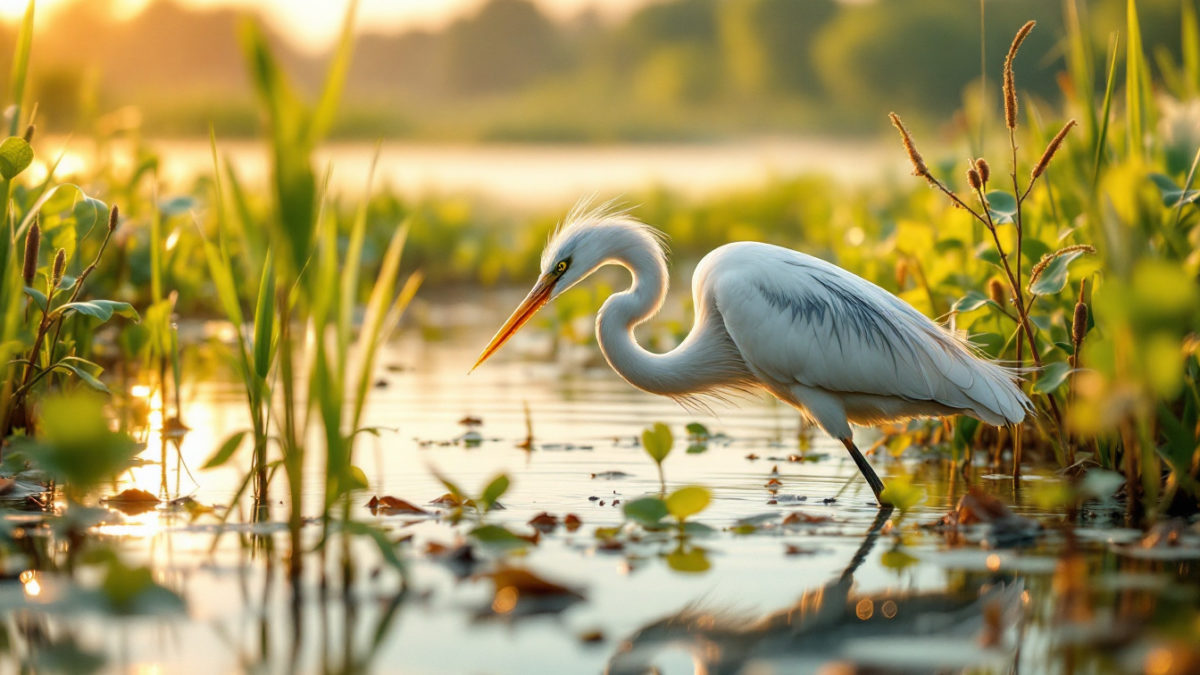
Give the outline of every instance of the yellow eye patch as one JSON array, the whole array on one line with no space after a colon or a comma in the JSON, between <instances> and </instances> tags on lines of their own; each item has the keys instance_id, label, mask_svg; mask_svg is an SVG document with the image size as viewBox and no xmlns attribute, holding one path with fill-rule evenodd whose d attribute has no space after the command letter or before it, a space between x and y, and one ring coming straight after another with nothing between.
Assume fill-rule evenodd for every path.
<instances>
[{"instance_id":1,"label":"yellow eye patch","mask_svg":"<svg viewBox=\"0 0 1200 675\"><path fill-rule=\"evenodd\" d=\"M561 261L556 264L555 270L557 274L562 274L567 270L568 266L567 261Z\"/></svg>"}]
</instances>

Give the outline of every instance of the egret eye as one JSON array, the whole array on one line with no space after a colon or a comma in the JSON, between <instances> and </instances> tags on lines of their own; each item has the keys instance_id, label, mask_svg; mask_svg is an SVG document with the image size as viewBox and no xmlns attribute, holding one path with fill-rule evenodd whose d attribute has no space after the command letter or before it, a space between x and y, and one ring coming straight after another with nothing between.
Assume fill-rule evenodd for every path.
<instances>
[{"instance_id":1,"label":"egret eye","mask_svg":"<svg viewBox=\"0 0 1200 675\"><path fill-rule=\"evenodd\" d=\"M568 267L568 263L564 260L557 263L555 268L555 272L560 275L566 271Z\"/></svg>"}]
</instances>

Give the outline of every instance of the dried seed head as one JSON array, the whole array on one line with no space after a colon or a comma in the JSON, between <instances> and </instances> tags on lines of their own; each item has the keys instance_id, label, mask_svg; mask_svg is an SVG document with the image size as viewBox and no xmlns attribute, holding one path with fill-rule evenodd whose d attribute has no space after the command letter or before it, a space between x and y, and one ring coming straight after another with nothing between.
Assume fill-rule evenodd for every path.
<instances>
[{"instance_id":1,"label":"dried seed head","mask_svg":"<svg viewBox=\"0 0 1200 675\"><path fill-rule=\"evenodd\" d=\"M905 287L908 277L908 264L906 258L901 258L897 260L894 270L897 288L902 289Z\"/></svg>"},{"instance_id":2,"label":"dried seed head","mask_svg":"<svg viewBox=\"0 0 1200 675\"><path fill-rule=\"evenodd\" d=\"M1015 87L1015 80L1013 72L1013 62L1021 44L1035 25L1036 21L1029 21L1021 27L1014 38L1006 57L1003 70L1003 92L1005 108L1005 117L1006 127L1010 130L1016 129L1017 113L1017 101Z\"/></svg>"},{"instance_id":3,"label":"dried seed head","mask_svg":"<svg viewBox=\"0 0 1200 675\"><path fill-rule=\"evenodd\" d=\"M1074 308L1074 312L1072 324L1072 338L1078 352L1078 345L1081 345L1086 334L1088 318L1088 309L1083 300L1085 284L1085 281L1081 281L1079 298Z\"/></svg>"},{"instance_id":4,"label":"dried seed head","mask_svg":"<svg viewBox=\"0 0 1200 675\"><path fill-rule=\"evenodd\" d=\"M31 122L26 128L24 132L23 137L26 143L30 143L34 136L36 130L36 126Z\"/></svg>"},{"instance_id":5,"label":"dried seed head","mask_svg":"<svg viewBox=\"0 0 1200 675\"><path fill-rule=\"evenodd\" d=\"M108 229L110 233L116 230L119 220L119 208L114 204L111 208L108 223Z\"/></svg>"},{"instance_id":6,"label":"dried seed head","mask_svg":"<svg viewBox=\"0 0 1200 675\"><path fill-rule=\"evenodd\" d=\"M982 190L982 179L980 174L976 168L970 168L967 172L967 177L968 183L973 190Z\"/></svg>"},{"instance_id":7,"label":"dried seed head","mask_svg":"<svg viewBox=\"0 0 1200 675\"><path fill-rule=\"evenodd\" d=\"M1032 268L1029 279L1029 287L1031 287L1040 277L1049 264L1060 256L1075 252L1081 252L1090 254L1094 254L1096 250L1094 246L1086 244L1068 246L1050 253L1043 255L1037 264Z\"/></svg>"},{"instance_id":8,"label":"dried seed head","mask_svg":"<svg viewBox=\"0 0 1200 675\"><path fill-rule=\"evenodd\" d=\"M56 253L53 263L52 269L51 284L52 288L56 288L61 284L66 262L66 254L65 249L59 248Z\"/></svg>"},{"instance_id":9,"label":"dried seed head","mask_svg":"<svg viewBox=\"0 0 1200 675\"><path fill-rule=\"evenodd\" d=\"M1038 178L1045 170L1055 154L1058 150L1067 134L1076 123L1075 119L1071 119L1053 138L1047 146L1039 160L1032 171L1031 178L1034 179Z\"/></svg>"},{"instance_id":10,"label":"dried seed head","mask_svg":"<svg viewBox=\"0 0 1200 675\"><path fill-rule=\"evenodd\" d=\"M975 167L981 178L982 183L986 185L990 178L990 167L986 160L982 158L980 158L975 161Z\"/></svg>"},{"instance_id":11,"label":"dried seed head","mask_svg":"<svg viewBox=\"0 0 1200 675\"><path fill-rule=\"evenodd\" d=\"M1005 287L999 279L993 278L988 281L987 288L988 297L994 302L1003 307L1006 301L1005 292Z\"/></svg>"},{"instance_id":12,"label":"dried seed head","mask_svg":"<svg viewBox=\"0 0 1200 675\"><path fill-rule=\"evenodd\" d=\"M36 216L35 220L27 234L24 252L22 276L26 286L31 285L36 272L40 247L40 226Z\"/></svg>"},{"instance_id":13,"label":"dried seed head","mask_svg":"<svg viewBox=\"0 0 1200 675\"><path fill-rule=\"evenodd\" d=\"M899 131L902 141L905 150L913 167L913 175L923 177L932 182L932 177L920 154L917 150L909 133L898 116L893 112L889 114L889 118L894 127Z\"/></svg>"}]
</instances>

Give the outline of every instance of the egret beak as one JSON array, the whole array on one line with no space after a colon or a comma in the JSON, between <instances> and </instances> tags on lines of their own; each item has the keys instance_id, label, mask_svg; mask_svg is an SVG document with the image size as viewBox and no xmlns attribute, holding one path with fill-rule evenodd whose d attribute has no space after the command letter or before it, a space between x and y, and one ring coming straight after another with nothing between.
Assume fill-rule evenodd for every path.
<instances>
[{"instance_id":1,"label":"egret beak","mask_svg":"<svg viewBox=\"0 0 1200 675\"><path fill-rule=\"evenodd\" d=\"M547 274L541 278L521 303L501 327L481 354L470 372L472 372L491 356L523 326L541 307L547 303L559 276L552 274Z\"/></svg>"}]
</instances>

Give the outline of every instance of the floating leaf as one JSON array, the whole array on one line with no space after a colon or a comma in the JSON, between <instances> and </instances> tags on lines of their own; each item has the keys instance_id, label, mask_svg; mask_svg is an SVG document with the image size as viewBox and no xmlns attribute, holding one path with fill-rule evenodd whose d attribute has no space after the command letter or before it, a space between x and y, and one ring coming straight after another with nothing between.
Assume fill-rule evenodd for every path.
<instances>
[{"instance_id":1,"label":"floating leaf","mask_svg":"<svg viewBox=\"0 0 1200 675\"><path fill-rule=\"evenodd\" d=\"M628 502L623 505L623 510L625 517L645 526L655 526L670 513L666 502L656 497L645 497Z\"/></svg>"},{"instance_id":2,"label":"floating leaf","mask_svg":"<svg viewBox=\"0 0 1200 675\"><path fill-rule=\"evenodd\" d=\"M1004 191L997 190L986 193L987 207L995 224L1010 224L1014 222L1017 211L1017 200L1013 195Z\"/></svg>"},{"instance_id":3,"label":"floating leaf","mask_svg":"<svg viewBox=\"0 0 1200 675\"><path fill-rule=\"evenodd\" d=\"M494 525L482 525L470 531L469 535L484 545L504 550L523 548L529 545L530 541L500 526Z\"/></svg>"},{"instance_id":4,"label":"floating leaf","mask_svg":"<svg viewBox=\"0 0 1200 675\"><path fill-rule=\"evenodd\" d=\"M711 491L706 488L698 486L686 486L675 491L667 497L665 504L671 515L681 521L704 510L711 501Z\"/></svg>"},{"instance_id":5,"label":"floating leaf","mask_svg":"<svg viewBox=\"0 0 1200 675\"><path fill-rule=\"evenodd\" d=\"M689 436L689 437L701 440L705 440L711 436L710 432L705 425L694 422L686 425L686 430Z\"/></svg>"},{"instance_id":6,"label":"floating leaf","mask_svg":"<svg viewBox=\"0 0 1200 675\"><path fill-rule=\"evenodd\" d=\"M701 454L705 453L708 449L708 443L692 443L687 447L686 452L688 454Z\"/></svg>"},{"instance_id":7,"label":"floating leaf","mask_svg":"<svg viewBox=\"0 0 1200 675\"><path fill-rule=\"evenodd\" d=\"M372 497L367 506L373 514L382 513L386 515L404 514L419 515L427 515L429 512L405 500L392 496L385 496L381 497Z\"/></svg>"}]
</instances>

